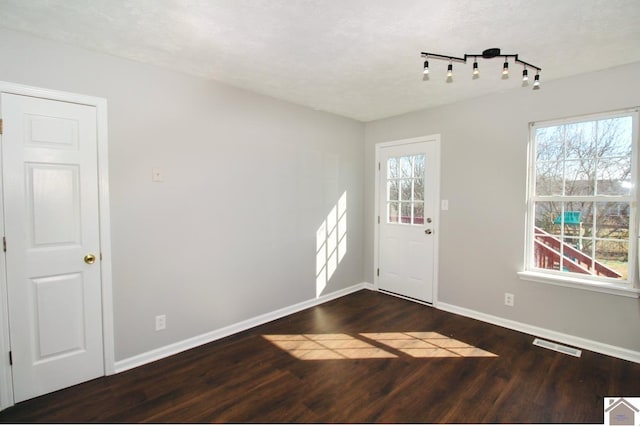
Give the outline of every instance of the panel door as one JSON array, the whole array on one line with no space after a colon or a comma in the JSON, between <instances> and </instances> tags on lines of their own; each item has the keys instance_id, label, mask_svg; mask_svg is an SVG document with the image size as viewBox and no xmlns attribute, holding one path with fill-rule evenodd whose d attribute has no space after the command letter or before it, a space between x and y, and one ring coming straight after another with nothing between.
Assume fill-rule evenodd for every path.
<instances>
[{"instance_id":1,"label":"panel door","mask_svg":"<svg viewBox=\"0 0 640 426\"><path fill-rule=\"evenodd\" d=\"M438 191L438 178L437 165L439 161L436 142L421 142L383 147L379 149L379 157L380 165L378 187L379 210L378 288L432 304L435 278L435 226Z\"/></svg>"},{"instance_id":2,"label":"panel door","mask_svg":"<svg viewBox=\"0 0 640 426\"><path fill-rule=\"evenodd\" d=\"M15 403L104 375L98 200L96 107L4 93L0 96L4 129L2 140L2 165L5 217L6 250L6 273L8 294L10 339L13 362L12 369Z\"/></svg>"}]
</instances>

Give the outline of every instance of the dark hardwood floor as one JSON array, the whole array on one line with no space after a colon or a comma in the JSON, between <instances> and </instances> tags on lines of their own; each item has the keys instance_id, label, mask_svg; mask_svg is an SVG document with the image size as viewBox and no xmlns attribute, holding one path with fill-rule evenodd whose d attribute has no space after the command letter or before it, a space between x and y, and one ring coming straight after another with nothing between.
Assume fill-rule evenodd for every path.
<instances>
[{"instance_id":1,"label":"dark hardwood floor","mask_svg":"<svg viewBox=\"0 0 640 426\"><path fill-rule=\"evenodd\" d=\"M640 396L640 365L586 351L578 358L533 346L531 336L448 313L383 294L365 290L247 331L120 374L102 378L18 404L0 413L1 422L90 423L137 422L170 423L244 423L295 422L310 423L337 422L350 423L603 423L603 396ZM455 354L476 355L464 358Z\"/></svg>"}]
</instances>

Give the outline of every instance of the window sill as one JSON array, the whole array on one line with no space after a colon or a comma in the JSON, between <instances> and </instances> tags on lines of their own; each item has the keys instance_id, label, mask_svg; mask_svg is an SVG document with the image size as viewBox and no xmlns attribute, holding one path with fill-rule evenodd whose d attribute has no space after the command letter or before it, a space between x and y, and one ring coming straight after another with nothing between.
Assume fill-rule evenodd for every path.
<instances>
[{"instance_id":1,"label":"window sill","mask_svg":"<svg viewBox=\"0 0 640 426\"><path fill-rule=\"evenodd\" d=\"M631 298L640 298L640 289L634 288L627 288L612 284L602 283L594 283L593 281L581 279L573 277L564 277L538 272L525 271L518 272L518 276L523 280L555 285L589 291L604 293Z\"/></svg>"}]
</instances>

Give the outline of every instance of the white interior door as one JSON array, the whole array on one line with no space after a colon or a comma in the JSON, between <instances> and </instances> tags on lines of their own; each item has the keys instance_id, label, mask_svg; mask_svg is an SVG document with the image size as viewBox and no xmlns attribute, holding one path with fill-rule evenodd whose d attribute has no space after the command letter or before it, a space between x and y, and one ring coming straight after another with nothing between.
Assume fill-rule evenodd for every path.
<instances>
[{"instance_id":1,"label":"white interior door","mask_svg":"<svg viewBox=\"0 0 640 426\"><path fill-rule=\"evenodd\" d=\"M6 245L6 272L14 401L18 402L104 375L98 193L96 107L4 93L0 96L3 121L2 152L2 168Z\"/></svg>"},{"instance_id":2,"label":"white interior door","mask_svg":"<svg viewBox=\"0 0 640 426\"><path fill-rule=\"evenodd\" d=\"M436 276L436 243L439 195L439 141L428 139L418 142L378 146L379 173L378 178L378 209L379 215L378 246L378 288L390 292L422 301L432 303Z\"/></svg>"}]
</instances>

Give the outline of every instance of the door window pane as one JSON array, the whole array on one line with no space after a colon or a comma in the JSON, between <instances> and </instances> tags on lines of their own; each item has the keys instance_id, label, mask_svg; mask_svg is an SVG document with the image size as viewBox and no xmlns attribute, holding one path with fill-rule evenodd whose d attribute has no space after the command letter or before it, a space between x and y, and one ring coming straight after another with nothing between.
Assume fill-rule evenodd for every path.
<instances>
[{"instance_id":1,"label":"door window pane","mask_svg":"<svg viewBox=\"0 0 640 426\"><path fill-rule=\"evenodd\" d=\"M417 201L421 201L424 200L424 182L422 177L414 179L414 184L413 199Z\"/></svg>"},{"instance_id":2,"label":"door window pane","mask_svg":"<svg viewBox=\"0 0 640 426\"><path fill-rule=\"evenodd\" d=\"M424 224L424 207L423 203L421 203L416 202L413 206L413 224Z\"/></svg>"},{"instance_id":3,"label":"door window pane","mask_svg":"<svg viewBox=\"0 0 640 426\"><path fill-rule=\"evenodd\" d=\"M404 223L411 223L411 203L402 203L401 206L401 222Z\"/></svg>"},{"instance_id":4,"label":"door window pane","mask_svg":"<svg viewBox=\"0 0 640 426\"><path fill-rule=\"evenodd\" d=\"M424 176L425 168L425 156L423 155L415 155L413 158L413 177L417 178L420 177Z\"/></svg>"},{"instance_id":5,"label":"door window pane","mask_svg":"<svg viewBox=\"0 0 640 426\"><path fill-rule=\"evenodd\" d=\"M387 220L388 223L398 223L399 221L399 203L395 202L390 202L392 203L388 203L388 207Z\"/></svg>"},{"instance_id":6,"label":"door window pane","mask_svg":"<svg viewBox=\"0 0 640 426\"><path fill-rule=\"evenodd\" d=\"M398 200L399 200L399 194L398 181L396 180L389 180L387 184L388 188L387 197L387 201Z\"/></svg>"},{"instance_id":7,"label":"door window pane","mask_svg":"<svg viewBox=\"0 0 640 426\"><path fill-rule=\"evenodd\" d=\"M412 185L412 181L409 179L404 179L400 181L400 190L401 200L410 201L411 199Z\"/></svg>"},{"instance_id":8,"label":"door window pane","mask_svg":"<svg viewBox=\"0 0 640 426\"><path fill-rule=\"evenodd\" d=\"M387 159L387 200L388 204L387 223L395 223L420 225L424 223L424 208L425 188L424 184L425 154L397 157Z\"/></svg>"},{"instance_id":9,"label":"door window pane","mask_svg":"<svg viewBox=\"0 0 640 426\"><path fill-rule=\"evenodd\" d=\"M412 157L400 157L401 176L404 177L411 177L413 173L412 172Z\"/></svg>"},{"instance_id":10,"label":"door window pane","mask_svg":"<svg viewBox=\"0 0 640 426\"><path fill-rule=\"evenodd\" d=\"M387 162L387 178L390 179L394 179L399 177L399 173L398 169L399 167L399 163L398 158L389 158Z\"/></svg>"}]
</instances>

